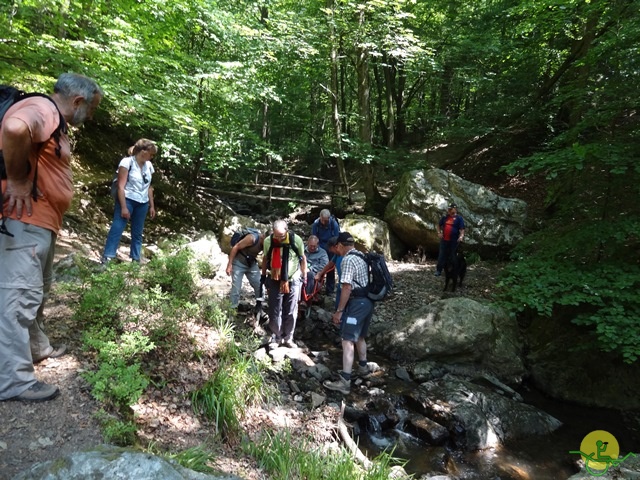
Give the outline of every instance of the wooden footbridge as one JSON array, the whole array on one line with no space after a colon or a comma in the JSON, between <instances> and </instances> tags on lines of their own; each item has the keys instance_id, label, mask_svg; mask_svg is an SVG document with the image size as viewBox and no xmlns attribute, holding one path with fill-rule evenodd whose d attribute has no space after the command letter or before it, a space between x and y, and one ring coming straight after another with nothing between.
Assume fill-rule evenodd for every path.
<instances>
[{"instance_id":1,"label":"wooden footbridge","mask_svg":"<svg viewBox=\"0 0 640 480\"><path fill-rule=\"evenodd\" d=\"M348 196L343 184L322 178L268 171L264 170L255 170L252 182L241 182L207 178L200 178L197 188L200 193L243 198L252 198L270 203L274 201L293 202L322 206L333 206L337 199L347 200Z\"/></svg>"}]
</instances>

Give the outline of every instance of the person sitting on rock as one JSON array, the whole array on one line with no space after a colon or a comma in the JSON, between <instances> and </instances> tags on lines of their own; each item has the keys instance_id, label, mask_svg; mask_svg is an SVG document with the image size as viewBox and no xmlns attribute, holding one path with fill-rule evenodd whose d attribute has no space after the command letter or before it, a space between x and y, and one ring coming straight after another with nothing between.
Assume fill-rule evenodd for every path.
<instances>
[{"instance_id":1,"label":"person sitting on rock","mask_svg":"<svg viewBox=\"0 0 640 480\"><path fill-rule=\"evenodd\" d=\"M310 235L308 238L305 250L305 256L307 260L307 281L306 290L307 297L313 295L316 284L315 279L316 274L322 271L329 261L328 253L323 249L319 247L319 241L318 237L314 235Z\"/></svg>"}]
</instances>

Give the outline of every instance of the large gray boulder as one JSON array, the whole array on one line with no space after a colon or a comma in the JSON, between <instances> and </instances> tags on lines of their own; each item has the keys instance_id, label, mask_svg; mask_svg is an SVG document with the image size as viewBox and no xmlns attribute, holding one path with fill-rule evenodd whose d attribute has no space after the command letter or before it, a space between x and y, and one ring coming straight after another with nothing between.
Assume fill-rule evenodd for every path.
<instances>
[{"instance_id":1,"label":"large gray boulder","mask_svg":"<svg viewBox=\"0 0 640 480\"><path fill-rule=\"evenodd\" d=\"M243 480L235 475L219 474L206 474L187 469L172 461L153 455L120 448L106 446L102 449L75 453L53 461L37 464L14 477L14 480L79 480L102 479L170 480Z\"/></svg>"},{"instance_id":2,"label":"large gray boulder","mask_svg":"<svg viewBox=\"0 0 640 480\"><path fill-rule=\"evenodd\" d=\"M502 256L524 237L523 228L525 223L527 206L523 200L500 197L487 188L463 179L447 171L435 168L426 170L414 170L403 175L396 194L387 207L384 218L398 237L410 248L421 246L433 254L437 253L439 246L436 227L448 204L453 202L459 206L458 211L465 221L465 248L469 251L474 251L488 258Z\"/></svg>"},{"instance_id":3,"label":"large gray boulder","mask_svg":"<svg viewBox=\"0 0 640 480\"><path fill-rule=\"evenodd\" d=\"M483 304L468 298L456 297L436 301L413 310L398 313L396 322L377 322L372 327L370 340L372 344L392 357L404 362L417 362L431 360L446 364L469 365L492 374L506 383L515 384L519 383L525 373L525 368L521 358L522 344L516 321L504 311L494 306Z\"/></svg>"},{"instance_id":4,"label":"large gray boulder","mask_svg":"<svg viewBox=\"0 0 640 480\"><path fill-rule=\"evenodd\" d=\"M561 426L561 422L548 414L530 405L522 403L500 394L489 388L449 375L438 380L426 382L408 396L409 403L422 414L447 428L457 446L469 451L494 447L502 444L506 441L529 437L533 435L543 435L551 433Z\"/></svg>"},{"instance_id":5,"label":"large gray boulder","mask_svg":"<svg viewBox=\"0 0 640 480\"><path fill-rule=\"evenodd\" d=\"M359 249L365 251L374 251L383 254L388 259L399 259L405 252L406 248L393 232L389 228L386 222L374 217L354 214L350 214L340 221L341 231L347 231L353 236Z\"/></svg>"}]
</instances>

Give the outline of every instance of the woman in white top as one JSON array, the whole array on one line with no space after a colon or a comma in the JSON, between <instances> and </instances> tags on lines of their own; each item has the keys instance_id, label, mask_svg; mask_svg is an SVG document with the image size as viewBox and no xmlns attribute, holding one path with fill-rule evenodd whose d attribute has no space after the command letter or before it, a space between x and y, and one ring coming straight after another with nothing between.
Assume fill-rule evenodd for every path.
<instances>
[{"instance_id":1,"label":"woman in white top","mask_svg":"<svg viewBox=\"0 0 640 480\"><path fill-rule=\"evenodd\" d=\"M141 257L142 240L144 223L148 212L152 220L155 216L153 192L151 181L154 170L150 160L157 154L157 148L154 142L144 138L138 140L129 150L129 156L122 159L118 167L117 193L113 221L107 238L102 260L103 264L115 258L122 234L128 222L131 221L131 241L130 256L132 261L139 262Z\"/></svg>"}]
</instances>

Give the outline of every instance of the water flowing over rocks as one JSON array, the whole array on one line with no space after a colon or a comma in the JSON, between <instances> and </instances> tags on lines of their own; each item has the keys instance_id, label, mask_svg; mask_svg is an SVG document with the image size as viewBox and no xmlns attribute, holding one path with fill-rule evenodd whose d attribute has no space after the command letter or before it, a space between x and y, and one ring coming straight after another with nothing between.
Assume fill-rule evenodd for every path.
<instances>
[{"instance_id":1,"label":"water flowing over rocks","mask_svg":"<svg viewBox=\"0 0 640 480\"><path fill-rule=\"evenodd\" d=\"M523 238L526 219L527 204L521 200L501 197L482 185L475 184L447 171L435 168L427 170L415 170L404 174L400 181L396 194L387 207L384 218L396 235L410 248L421 246L431 253L437 253L439 244L436 227L448 204L455 203L466 224L465 237L465 249L476 252L487 258L501 257Z\"/></svg>"}]
</instances>

